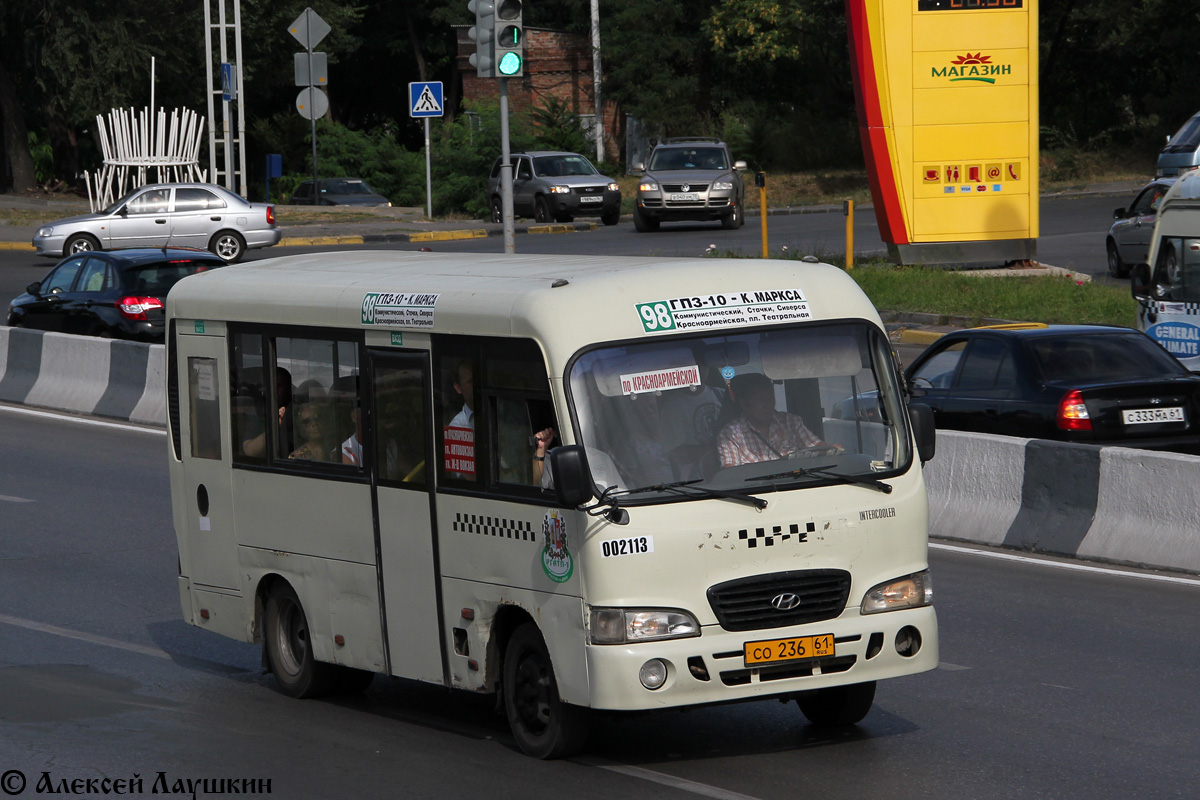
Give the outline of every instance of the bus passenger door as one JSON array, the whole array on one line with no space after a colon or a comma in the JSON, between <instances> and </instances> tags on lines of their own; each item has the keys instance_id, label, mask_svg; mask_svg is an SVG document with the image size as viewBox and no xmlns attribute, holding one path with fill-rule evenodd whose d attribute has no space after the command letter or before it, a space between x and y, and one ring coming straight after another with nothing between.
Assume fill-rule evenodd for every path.
<instances>
[{"instance_id":1,"label":"bus passenger door","mask_svg":"<svg viewBox=\"0 0 1200 800\"><path fill-rule=\"evenodd\" d=\"M376 489L380 588L383 599L390 668L393 675L435 683L446 683L445 655L441 628L439 559L432 521L432 422L429 354L424 351L370 351L372 438L371 456Z\"/></svg>"},{"instance_id":2,"label":"bus passenger door","mask_svg":"<svg viewBox=\"0 0 1200 800\"><path fill-rule=\"evenodd\" d=\"M180 457L183 463L182 486L176 488L183 500L175 509L177 523L185 533L185 546L181 547L181 566L194 587L215 587L231 590L238 589L238 558L230 486L231 455L230 437L222 432L222 420L229 419L225 338L221 335L181 335L177 337L176 363L180 409Z\"/></svg>"}]
</instances>

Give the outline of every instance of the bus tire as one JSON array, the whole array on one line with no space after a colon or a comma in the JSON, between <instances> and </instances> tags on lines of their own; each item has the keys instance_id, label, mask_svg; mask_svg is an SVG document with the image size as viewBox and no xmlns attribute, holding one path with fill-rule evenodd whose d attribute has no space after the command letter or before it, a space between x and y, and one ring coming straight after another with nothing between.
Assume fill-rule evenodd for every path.
<instances>
[{"instance_id":1,"label":"bus tire","mask_svg":"<svg viewBox=\"0 0 1200 800\"><path fill-rule=\"evenodd\" d=\"M546 759L565 757L579 751L586 743L590 726L589 709L563 703L560 697L548 651L539 631L534 623L525 623L515 630L507 644L503 666L502 694L510 728L521 750L532 757Z\"/></svg>"},{"instance_id":2,"label":"bus tire","mask_svg":"<svg viewBox=\"0 0 1200 800\"><path fill-rule=\"evenodd\" d=\"M826 728L854 725L861 721L871 709L876 689L876 681L833 687L803 692L796 696L796 701L803 714L814 726Z\"/></svg>"},{"instance_id":3,"label":"bus tire","mask_svg":"<svg viewBox=\"0 0 1200 800\"><path fill-rule=\"evenodd\" d=\"M274 674L281 691L290 696L300 698L322 697L337 689L341 669L336 665L316 661L313 655L307 618L297 595L288 583L281 581L272 589L266 606L264 624L265 646L270 668Z\"/></svg>"}]
</instances>

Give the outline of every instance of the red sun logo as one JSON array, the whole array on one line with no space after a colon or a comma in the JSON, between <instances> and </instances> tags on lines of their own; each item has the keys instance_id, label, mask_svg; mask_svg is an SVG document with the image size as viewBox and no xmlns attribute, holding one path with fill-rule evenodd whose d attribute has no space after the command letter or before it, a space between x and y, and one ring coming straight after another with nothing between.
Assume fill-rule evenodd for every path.
<instances>
[{"instance_id":1,"label":"red sun logo","mask_svg":"<svg viewBox=\"0 0 1200 800\"><path fill-rule=\"evenodd\" d=\"M962 55L950 63L957 65L976 64L988 64L991 60L991 56L986 56L981 53L972 54L968 52L966 55Z\"/></svg>"}]
</instances>

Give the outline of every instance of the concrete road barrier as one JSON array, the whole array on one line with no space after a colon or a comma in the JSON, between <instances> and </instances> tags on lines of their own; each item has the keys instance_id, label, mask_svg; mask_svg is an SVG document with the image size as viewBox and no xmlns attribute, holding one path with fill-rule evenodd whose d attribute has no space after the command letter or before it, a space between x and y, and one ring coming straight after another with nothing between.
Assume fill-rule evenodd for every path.
<instances>
[{"instance_id":1,"label":"concrete road barrier","mask_svg":"<svg viewBox=\"0 0 1200 800\"><path fill-rule=\"evenodd\" d=\"M1200 505L1196 487L1200 480L1200 457L951 431L938 431L937 457L925 466L932 537L1131 565L1200 573ZM0 400L165 427L165 352L163 346L0 327Z\"/></svg>"},{"instance_id":2,"label":"concrete road barrier","mask_svg":"<svg viewBox=\"0 0 1200 800\"><path fill-rule=\"evenodd\" d=\"M930 502L930 533L934 537L1001 546L1033 552L1090 559L1128 565L1200 573L1200 504L1195 486L1200 482L1200 457L1114 447L1105 447L940 430L936 458L924 466Z\"/></svg>"},{"instance_id":3,"label":"concrete road barrier","mask_svg":"<svg viewBox=\"0 0 1200 800\"><path fill-rule=\"evenodd\" d=\"M118 419L139 423L165 426L165 350L164 346L4 327L0 327L0 401Z\"/></svg>"}]
</instances>

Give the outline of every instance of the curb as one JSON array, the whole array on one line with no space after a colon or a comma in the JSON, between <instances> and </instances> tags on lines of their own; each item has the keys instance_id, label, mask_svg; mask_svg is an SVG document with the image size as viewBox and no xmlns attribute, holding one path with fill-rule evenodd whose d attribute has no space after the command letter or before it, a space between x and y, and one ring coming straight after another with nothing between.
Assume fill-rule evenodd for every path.
<instances>
[{"instance_id":1,"label":"curb","mask_svg":"<svg viewBox=\"0 0 1200 800\"><path fill-rule=\"evenodd\" d=\"M21 242L0 242L0 250L29 251L35 251L34 245Z\"/></svg>"},{"instance_id":2,"label":"curb","mask_svg":"<svg viewBox=\"0 0 1200 800\"><path fill-rule=\"evenodd\" d=\"M902 329L899 333L898 341L907 344L913 344L928 345L932 344L945 334L945 332L931 331L912 329Z\"/></svg>"},{"instance_id":3,"label":"curb","mask_svg":"<svg viewBox=\"0 0 1200 800\"><path fill-rule=\"evenodd\" d=\"M317 246L386 243L416 243L476 239L503 235L503 230L480 229L476 228L438 231L422 231L410 233L372 234L350 236L291 236L282 238L276 246ZM527 226L516 227L514 232L524 234L557 234L593 231L598 228L598 223L570 223Z\"/></svg>"}]
</instances>

